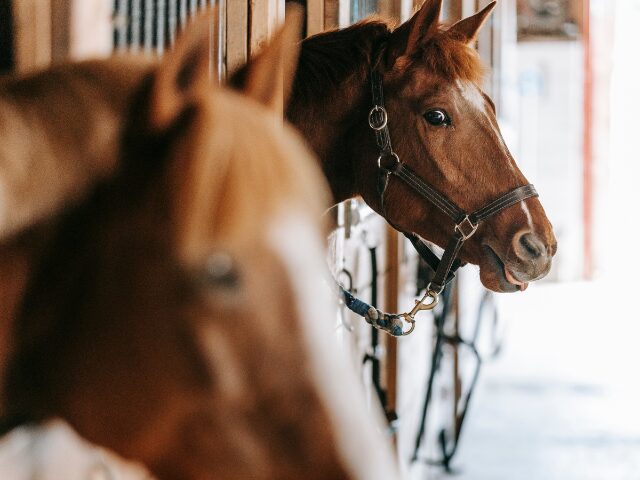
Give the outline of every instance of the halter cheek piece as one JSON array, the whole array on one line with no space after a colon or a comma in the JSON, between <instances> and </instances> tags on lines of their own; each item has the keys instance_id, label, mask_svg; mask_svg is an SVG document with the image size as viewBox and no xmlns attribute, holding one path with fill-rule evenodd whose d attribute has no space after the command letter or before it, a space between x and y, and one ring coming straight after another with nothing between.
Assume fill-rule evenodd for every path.
<instances>
[{"instance_id":1,"label":"halter cheek piece","mask_svg":"<svg viewBox=\"0 0 640 480\"><path fill-rule=\"evenodd\" d=\"M433 253L428 245L417 234L405 231L389 222L396 230L401 232L409 239L420 256L431 268L435 273L427 287L424 295L409 312L400 314L385 314L366 304L343 289L343 294L347 307L366 318L374 327L385 331L394 336L404 336L409 334L415 329L415 317L419 311L435 309L443 289L453 278L461 263L458 259L458 255L464 243L475 234L481 222L522 201L538 195L533 185L524 185L505 194L476 211L468 214L417 175L411 168L402 162L392 147L388 125L388 115L384 106L383 88L381 75L376 71L372 71L371 78L373 105L368 118L369 125L374 132L379 149L378 164L378 188L379 200L383 216L387 218L386 213L385 194L391 177L396 177L413 189L416 193L439 209L443 213L453 220L454 224L452 234L440 259ZM405 331L397 324L401 318L409 325L409 329ZM372 310L378 313L372 316Z\"/></svg>"}]
</instances>

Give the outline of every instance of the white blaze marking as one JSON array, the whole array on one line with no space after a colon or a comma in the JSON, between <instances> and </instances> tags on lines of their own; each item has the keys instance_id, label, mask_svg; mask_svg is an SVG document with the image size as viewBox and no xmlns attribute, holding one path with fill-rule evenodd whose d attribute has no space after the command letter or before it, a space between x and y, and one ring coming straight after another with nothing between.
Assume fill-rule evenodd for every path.
<instances>
[{"instance_id":1,"label":"white blaze marking","mask_svg":"<svg viewBox=\"0 0 640 480\"><path fill-rule=\"evenodd\" d=\"M367 401L351 362L344 350L339 348L333 328L334 310L336 302L332 300L328 287L321 282L327 270L322 254L323 250L318 230L301 214L295 215L291 212L277 220L269 233L269 241L274 251L278 254L289 273L289 279L294 292L301 321L301 328L310 358L311 372L320 396L330 417L337 444L336 448L344 466L355 480L391 480L400 478L391 454L392 446L382 433L384 427L380 413L367 411Z\"/></svg>"},{"instance_id":2,"label":"white blaze marking","mask_svg":"<svg viewBox=\"0 0 640 480\"><path fill-rule=\"evenodd\" d=\"M507 146L497 125L491 119L490 113L487 108L487 103L481 92L477 86L471 82L464 82L457 79L456 84L463 99L476 110L487 118L486 126L489 126L495 135L495 139L501 149L508 160L508 166L513 173L516 173L516 168L515 163L510 154Z\"/></svg>"},{"instance_id":3,"label":"white blaze marking","mask_svg":"<svg viewBox=\"0 0 640 480\"><path fill-rule=\"evenodd\" d=\"M521 202L521 207L527 218L528 224L531 232L535 231L534 230L533 224L532 217L525 200L524 200L522 201Z\"/></svg>"},{"instance_id":4,"label":"white blaze marking","mask_svg":"<svg viewBox=\"0 0 640 480\"><path fill-rule=\"evenodd\" d=\"M470 104L478 111L483 113L488 116L485 99L484 98L477 87L473 83L467 82L463 82L459 80L456 83L461 94L464 99Z\"/></svg>"}]
</instances>

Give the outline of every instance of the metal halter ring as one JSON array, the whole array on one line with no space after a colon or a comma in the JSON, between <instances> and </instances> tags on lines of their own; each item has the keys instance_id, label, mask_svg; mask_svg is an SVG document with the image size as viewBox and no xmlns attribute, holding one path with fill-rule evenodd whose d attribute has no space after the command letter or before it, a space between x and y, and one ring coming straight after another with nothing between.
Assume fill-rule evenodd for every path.
<instances>
[{"instance_id":1,"label":"metal halter ring","mask_svg":"<svg viewBox=\"0 0 640 480\"><path fill-rule=\"evenodd\" d=\"M394 337L400 337L407 336L413 332L415 328L416 324L415 319L407 316L406 312L405 314L395 315L394 316L402 318L405 323L409 324L409 329L398 334L393 332L391 329L383 327L378 325L374 322L370 323L371 326L376 329L384 332Z\"/></svg>"},{"instance_id":2,"label":"metal halter ring","mask_svg":"<svg viewBox=\"0 0 640 480\"><path fill-rule=\"evenodd\" d=\"M370 110L368 120L370 128L376 131L380 131L386 127L388 122L388 116L385 108L379 105L376 105ZM377 122L375 116L376 112L381 112L382 117L381 122Z\"/></svg>"},{"instance_id":3,"label":"metal halter ring","mask_svg":"<svg viewBox=\"0 0 640 480\"><path fill-rule=\"evenodd\" d=\"M393 151L379 155L378 160L378 168L385 171L390 173L395 169L391 168L388 168L382 165L382 161L383 157L389 156L394 158L395 162L394 167L398 165L400 162L399 156L394 152Z\"/></svg>"}]
</instances>

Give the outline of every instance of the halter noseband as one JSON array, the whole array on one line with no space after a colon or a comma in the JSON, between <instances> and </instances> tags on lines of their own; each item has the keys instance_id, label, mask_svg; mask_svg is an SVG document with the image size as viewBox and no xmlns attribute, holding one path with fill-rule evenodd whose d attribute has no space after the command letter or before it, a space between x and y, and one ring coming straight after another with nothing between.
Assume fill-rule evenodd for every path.
<instances>
[{"instance_id":1,"label":"halter noseband","mask_svg":"<svg viewBox=\"0 0 640 480\"><path fill-rule=\"evenodd\" d=\"M396 230L403 233L411 242L419 254L435 272L434 276L427 286L425 294L408 313L390 316L403 318L411 326L408 331L398 332L397 322L388 322L396 328L391 329L384 325L372 325L396 336L408 335L415 327L415 315L422 310L432 310L437 305L439 297L445 287L453 278L461 263L458 259L458 255L464 243L475 234L481 222L522 201L538 195L533 185L525 185L514 189L472 213L467 213L417 175L410 167L403 163L392 147L388 124L388 116L384 104L382 79L380 73L374 70L371 74L371 81L373 105L368 118L369 126L374 130L379 151L378 162L378 191L382 214L386 217L385 195L391 176L395 176L454 221L453 232L440 259L433 253L428 245L415 233L406 232L389 222ZM361 301L345 296L346 305Z\"/></svg>"}]
</instances>

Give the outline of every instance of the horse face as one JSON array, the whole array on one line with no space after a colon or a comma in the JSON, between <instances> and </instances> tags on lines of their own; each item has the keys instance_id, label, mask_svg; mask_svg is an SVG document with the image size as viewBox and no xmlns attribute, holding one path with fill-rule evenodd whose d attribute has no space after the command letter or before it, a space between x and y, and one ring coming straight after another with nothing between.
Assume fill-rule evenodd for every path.
<instances>
[{"instance_id":1,"label":"horse face","mask_svg":"<svg viewBox=\"0 0 640 480\"><path fill-rule=\"evenodd\" d=\"M400 159L416 171L420 176L464 210L471 213L513 189L529 183L518 168L501 135L492 101L480 89L482 70L477 53L472 47L478 32L494 5L444 31L438 25L441 0L427 0L420 11L409 21L393 32L389 46L389 67L384 75L385 92L392 141ZM557 246L552 228L538 199L530 198L497 214L481 224L476 234L464 245L461 255L463 260L480 266L481 280L486 287L495 291L510 292L526 288L527 282L539 279L548 273ZM454 230L452 221L398 180L391 180L386 197L387 215L392 222L444 247Z\"/></svg>"}]
</instances>

